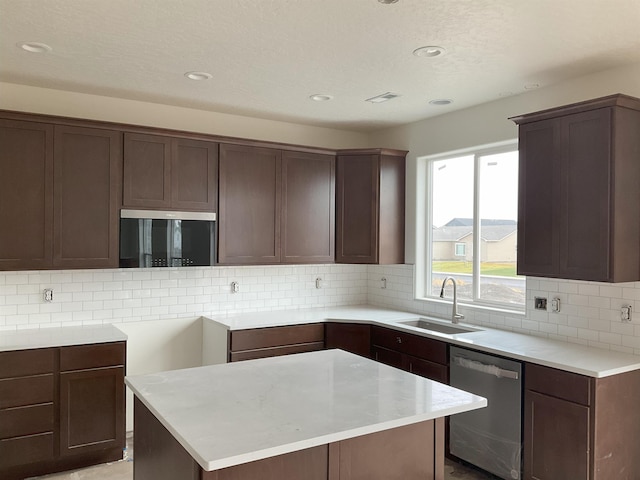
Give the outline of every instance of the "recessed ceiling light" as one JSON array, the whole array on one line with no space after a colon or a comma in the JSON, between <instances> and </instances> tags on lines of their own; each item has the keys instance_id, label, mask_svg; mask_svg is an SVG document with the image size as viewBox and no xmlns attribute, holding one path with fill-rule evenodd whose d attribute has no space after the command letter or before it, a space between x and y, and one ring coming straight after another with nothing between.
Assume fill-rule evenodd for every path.
<instances>
[{"instance_id":1,"label":"recessed ceiling light","mask_svg":"<svg viewBox=\"0 0 640 480\"><path fill-rule=\"evenodd\" d=\"M192 71L190 72L185 72L184 76L192 80L198 81L211 79L212 75L206 72Z\"/></svg>"},{"instance_id":2,"label":"recessed ceiling light","mask_svg":"<svg viewBox=\"0 0 640 480\"><path fill-rule=\"evenodd\" d=\"M418 48L413 51L413 55L420 57L426 57L431 58L443 55L445 53L445 49L443 47L435 46L425 46Z\"/></svg>"},{"instance_id":3,"label":"recessed ceiling light","mask_svg":"<svg viewBox=\"0 0 640 480\"><path fill-rule=\"evenodd\" d=\"M430 101L429 100L429 104L439 106L449 105L449 104L453 103L453 100L449 99L435 99Z\"/></svg>"},{"instance_id":4,"label":"recessed ceiling light","mask_svg":"<svg viewBox=\"0 0 640 480\"><path fill-rule=\"evenodd\" d=\"M378 0L379 3L386 4L393 4L398 2L398 0Z\"/></svg>"},{"instance_id":5,"label":"recessed ceiling light","mask_svg":"<svg viewBox=\"0 0 640 480\"><path fill-rule=\"evenodd\" d=\"M324 94L314 94L309 97L309 98L314 101L321 102L328 101L333 99L333 96Z\"/></svg>"},{"instance_id":6,"label":"recessed ceiling light","mask_svg":"<svg viewBox=\"0 0 640 480\"><path fill-rule=\"evenodd\" d=\"M532 83L524 86L525 89L527 90L531 90L539 88L540 85L536 83Z\"/></svg>"},{"instance_id":7,"label":"recessed ceiling light","mask_svg":"<svg viewBox=\"0 0 640 480\"><path fill-rule=\"evenodd\" d=\"M381 103L398 97L401 95L390 92L388 92L377 96L366 99L365 101L372 103Z\"/></svg>"},{"instance_id":8,"label":"recessed ceiling light","mask_svg":"<svg viewBox=\"0 0 640 480\"><path fill-rule=\"evenodd\" d=\"M33 53L44 53L52 51L52 47L46 44L37 42L25 42L21 43L18 43L17 46L28 52Z\"/></svg>"}]
</instances>

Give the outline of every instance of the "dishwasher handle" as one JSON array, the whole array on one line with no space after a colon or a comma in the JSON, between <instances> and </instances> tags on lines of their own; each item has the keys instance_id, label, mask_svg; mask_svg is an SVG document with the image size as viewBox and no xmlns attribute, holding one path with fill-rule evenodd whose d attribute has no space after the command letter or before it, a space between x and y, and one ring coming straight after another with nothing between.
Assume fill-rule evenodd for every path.
<instances>
[{"instance_id":1,"label":"dishwasher handle","mask_svg":"<svg viewBox=\"0 0 640 480\"><path fill-rule=\"evenodd\" d=\"M511 370L503 369L494 365L488 365L478 361L472 360L463 357L455 356L453 358L453 362L460 367L496 376L497 378L519 379L519 372Z\"/></svg>"}]
</instances>

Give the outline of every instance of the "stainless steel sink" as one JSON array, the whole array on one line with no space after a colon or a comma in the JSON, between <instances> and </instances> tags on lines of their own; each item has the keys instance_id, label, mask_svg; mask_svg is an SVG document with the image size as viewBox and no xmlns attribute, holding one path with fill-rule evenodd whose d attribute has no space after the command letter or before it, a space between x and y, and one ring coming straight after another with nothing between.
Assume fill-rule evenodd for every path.
<instances>
[{"instance_id":1,"label":"stainless steel sink","mask_svg":"<svg viewBox=\"0 0 640 480\"><path fill-rule=\"evenodd\" d=\"M421 318L421 319L399 322L401 324L418 328L425 330L448 334L459 334L480 331L482 330L478 328L456 325L446 324Z\"/></svg>"}]
</instances>

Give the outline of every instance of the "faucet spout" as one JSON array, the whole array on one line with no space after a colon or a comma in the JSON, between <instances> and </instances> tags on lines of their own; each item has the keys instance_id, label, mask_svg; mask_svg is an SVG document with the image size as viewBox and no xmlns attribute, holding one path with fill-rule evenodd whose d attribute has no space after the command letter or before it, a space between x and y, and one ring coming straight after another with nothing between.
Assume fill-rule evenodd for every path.
<instances>
[{"instance_id":1,"label":"faucet spout","mask_svg":"<svg viewBox=\"0 0 640 480\"><path fill-rule=\"evenodd\" d=\"M441 290L440 294L440 298L444 298L444 291L446 283L450 280L453 285L453 298L452 311L452 315L451 319L453 324L457 324L462 319L464 319L464 315L458 313L457 306L457 282L453 277L447 276L443 281Z\"/></svg>"}]
</instances>

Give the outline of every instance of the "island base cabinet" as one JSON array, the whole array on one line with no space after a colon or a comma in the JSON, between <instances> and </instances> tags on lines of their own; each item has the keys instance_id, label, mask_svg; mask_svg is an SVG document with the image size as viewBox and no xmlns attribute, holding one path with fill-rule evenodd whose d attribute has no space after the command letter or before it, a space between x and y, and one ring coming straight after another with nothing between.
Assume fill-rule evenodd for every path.
<instances>
[{"instance_id":1,"label":"island base cabinet","mask_svg":"<svg viewBox=\"0 0 640 480\"><path fill-rule=\"evenodd\" d=\"M134 480L264 480L405 480L409 479L444 480L444 419L442 418L396 428L272 457L212 471L205 471L136 396L134 403L134 437L136 441L136 458L134 464Z\"/></svg>"}]
</instances>

